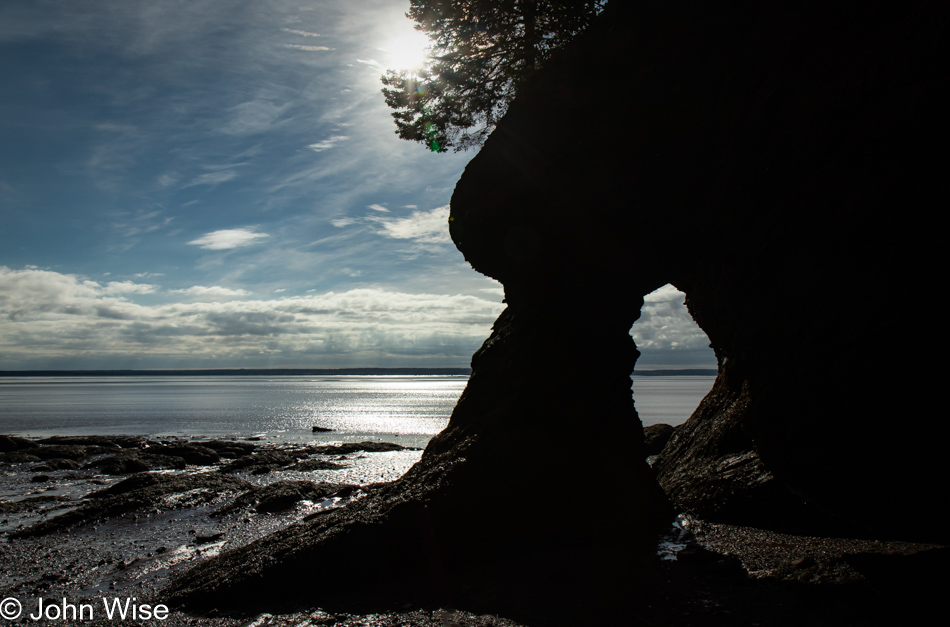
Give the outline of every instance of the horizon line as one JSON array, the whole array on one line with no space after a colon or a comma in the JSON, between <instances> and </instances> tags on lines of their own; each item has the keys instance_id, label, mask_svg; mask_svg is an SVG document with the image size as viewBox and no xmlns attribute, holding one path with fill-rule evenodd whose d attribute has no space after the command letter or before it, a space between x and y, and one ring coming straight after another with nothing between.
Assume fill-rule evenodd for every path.
<instances>
[{"instance_id":1,"label":"horizon line","mask_svg":"<svg viewBox=\"0 0 950 627\"><path fill-rule=\"evenodd\" d=\"M0 377L23 376L162 376L185 375L203 376L222 375L289 374L309 375L362 374L391 374L470 375L472 371L471 367L348 367L346 368L202 368L180 369L61 369L15 370L0 370ZM631 374L645 376L715 376L719 373L713 368L684 368L680 369L652 369L636 370Z\"/></svg>"}]
</instances>

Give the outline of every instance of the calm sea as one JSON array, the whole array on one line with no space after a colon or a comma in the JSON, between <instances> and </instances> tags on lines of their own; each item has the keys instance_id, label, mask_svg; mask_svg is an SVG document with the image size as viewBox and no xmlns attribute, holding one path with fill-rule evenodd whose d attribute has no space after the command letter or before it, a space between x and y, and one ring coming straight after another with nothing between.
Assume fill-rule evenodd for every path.
<instances>
[{"instance_id":1,"label":"calm sea","mask_svg":"<svg viewBox=\"0 0 950 627\"><path fill-rule=\"evenodd\" d=\"M352 439L399 436L401 442L420 446L444 427L468 378L463 376L299 376L281 376L57 377L0 377L0 433L31 436L113 434L195 437L259 437L279 441L313 440L312 426L317 425L335 430L321 439ZM688 417L712 385L714 377L696 376L637 377L633 386L636 405L644 426L660 422L679 424Z\"/></svg>"}]
</instances>

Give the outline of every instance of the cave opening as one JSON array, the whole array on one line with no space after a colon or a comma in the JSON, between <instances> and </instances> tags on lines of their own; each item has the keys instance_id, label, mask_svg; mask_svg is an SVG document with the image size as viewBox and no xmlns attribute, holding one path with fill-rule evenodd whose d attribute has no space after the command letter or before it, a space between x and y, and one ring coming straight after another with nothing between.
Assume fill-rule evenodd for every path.
<instances>
[{"instance_id":1,"label":"cave opening","mask_svg":"<svg viewBox=\"0 0 950 627\"><path fill-rule=\"evenodd\" d=\"M632 388L636 410L644 427L663 423L676 426L686 421L713 386L717 369L717 361L709 339L693 319L685 305L685 294L669 283L645 296L640 316L632 326L630 332L640 353L632 379Z\"/></svg>"}]
</instances>

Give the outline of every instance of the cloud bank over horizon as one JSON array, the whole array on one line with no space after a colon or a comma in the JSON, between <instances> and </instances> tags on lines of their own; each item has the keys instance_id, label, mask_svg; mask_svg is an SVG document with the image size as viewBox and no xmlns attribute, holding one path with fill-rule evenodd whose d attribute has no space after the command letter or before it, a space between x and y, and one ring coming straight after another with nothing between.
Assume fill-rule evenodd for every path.
<instances>
[{"instance_id":1,"label":"cloud bank over horizon","mask_svg":"<svg viewBox=\"0 0 950 627\"><path fill-rule=\"evenodd\" d=\"M38 269L13 270L0 266L0 369L270 367L433 366L466 366L504 305L495 300L464 295L401 292L379 287L263 299L242 291L216 286L165 291L196 298L149 304L134 303L129 294L153 294L160 289L153 285L124 284L118 293L112 284L103 285L77 276Z\"/></svg>"},{"instance_id":2,"label":"cloud bank over horizon","mask_svg":"<svg viewBox=\"0 0 950 627\"><path fill-rule=\"evenodd\" d=\"M74 275L36 268L14 270L0 265L0 370L250 367L464 367L487 336L494 321L504 307L495 289L483 288L481 296L402 292L382 287L355 288L344 291L264 298L245 290L210 285L168 290L152 283L110 282L102 284ZM701 350L709 340L682 313L682 294L669 286L652 294L632 332L643 354L638 368L683 367L670 353ZM651 355L666 356L670 363L655 363ZM134 297L148 296L154 303L135 302Z\"/></svg>"}]
</instances>

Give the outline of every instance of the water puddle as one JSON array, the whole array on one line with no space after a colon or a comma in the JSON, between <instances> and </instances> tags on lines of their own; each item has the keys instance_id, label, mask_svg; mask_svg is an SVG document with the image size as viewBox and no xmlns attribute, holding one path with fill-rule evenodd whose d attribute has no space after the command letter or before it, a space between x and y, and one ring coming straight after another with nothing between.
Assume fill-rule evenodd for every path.
<instances>
[{"instance_id":1,"label":"water puddle","mask_svg":"<svg viewBox=\"0 0 950 627\"><path fill-rule=\"evenodd\" d=\"M660 538L657 549L657 554L661 560L673 561L677 559L677 554L688 546L692 534L689 529L691 522L688 516L684 514L680 514L673 523L671 529Z\"/></svg>"}]
</instances>

